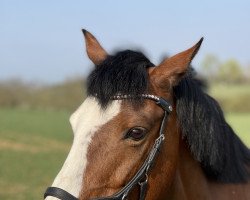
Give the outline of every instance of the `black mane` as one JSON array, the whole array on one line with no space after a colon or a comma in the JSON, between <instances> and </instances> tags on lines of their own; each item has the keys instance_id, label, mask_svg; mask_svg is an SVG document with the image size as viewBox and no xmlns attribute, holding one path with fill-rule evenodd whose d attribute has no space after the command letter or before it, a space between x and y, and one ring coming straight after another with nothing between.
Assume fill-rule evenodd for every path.
<instances>
[{"instance_id":1,"label":"black mane","mask_svg":"<svg viewBox=\"0 0 250 200\"><path fill-rule=\"evenodd\" d=\"M129 50L119 52L113 56L109 56L104 62L97 66L95 68L88 78L87 83L87 94L92 96L96 96L99 102L102 107L106 107L110 101L112 96L119 94L124 94L139 95L148 92L148 74L146 68L154 66L142 53ZM134 103L138 104L138 99L130 99Z\"/></svg>"},{"instance_id":2,"label":"black mane","mask_svg":"<svg viewBox=\"0 0 250 200\"><path fill-rule=\"evenodd\" d=\"M190 72L179 84L178 86L174 88L174 94L176 99L177 115L180 122L183 137L186 141L195 159L200 162L205 174L210 178L217 181L228 183L235 183L247 181L250 176L249 168L250 162L250 150L245 146L225 120L223 113L217 101L205 93L200 86L200 81L194 78L192 73Z\"/></svg>"},{"instance_id":3,"label":"black mane","mask_svg":"<svg viewBox=\"0 0 250 200\"><path fill-rule=\"evenodd\" d=\"M204 87L203 83L194 77L194 72L191 67L189 72L173 90L176 103L177 115L181 126L182 134L188 145L194 158L201 163L201 166L208 178L218 181L228 183L235 183L248 181L250 174L247 168L250 164L250 150L244 145L225 120L222 110L217 102L203 91ZM146 68L154 66L142 53L127 50L118 53L114 56L110 56L102 63L95 68L88 78L87 85L87 91L88 95L96 97L103 108L105 108L111 100L110 97L119 94L139 95L148 92L149 80ZM142 99L132 99L133 103L141 106Z\"/></svg>"}]
</instances>

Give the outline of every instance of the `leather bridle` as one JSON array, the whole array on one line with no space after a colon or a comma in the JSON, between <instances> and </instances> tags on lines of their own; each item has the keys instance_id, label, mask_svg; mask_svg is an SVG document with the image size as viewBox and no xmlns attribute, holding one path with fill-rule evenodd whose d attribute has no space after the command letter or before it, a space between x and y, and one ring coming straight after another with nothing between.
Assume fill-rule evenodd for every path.
<instances>
[{"instance_id":1,"label":"leather bridle","mask_svg":"<svg viewBox=\"0 0 250 200\"><path fill-rule=\"evenodd\" d=\"M111 98L114 100L119 100L137 98L142 98L151 100L155 101L157 105L161 107L164 111L164 116L162 120L160 128L159 135L154 144L148 156L141 167L130 181L119 191L111 196L91 199L93 200L126 200L129 193L136 185L139 185L140 191L139 200L144 200L146 196L147 187L148 181L148 174L154 162L163 142L165 138L164 131L168 115L172 112L172 107L169 102L162 98L154 95L147 94L143 94L139 96L123 95L117 95ZM54 187L48 187L44 195L44 200L48 196L52 196L62 200L79 200L77 198L66 191L60 188Z\"/></svg>"}]
</instances>

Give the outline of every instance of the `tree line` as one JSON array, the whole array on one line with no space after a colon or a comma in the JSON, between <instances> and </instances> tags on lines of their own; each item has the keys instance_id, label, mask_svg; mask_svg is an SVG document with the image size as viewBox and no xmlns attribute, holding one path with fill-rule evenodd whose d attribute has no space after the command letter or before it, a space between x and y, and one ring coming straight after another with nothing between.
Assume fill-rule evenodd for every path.
<instances>
[{"instance_id":1,"label":"tree line","mask_svg":"<svg viewBox=\"0 0 250 200\"><path fill-rule=\"evenodd\" d=\"M212 54L208 54L210 55L206 55L201 64L201 73L209 82L226 83L232 84L249 83L250 81L250 62L248 66L243 66L235 59L230 59L223 61L222 61L216 56Z\"/></svg>"},{"instance_id":2,"label":"tree line","mask_svg":"<svg viewBox=\"0 0 250 200\"><path fill-rule=\"evenodd\" d=\"M50 85L38 85L34 83L30 82L26 82L19 79L13 79L6 81L0 82L0 107L13 107L35 109L45 109L66 110L73 111L85 98L85 86L84 88L85 83L84 79L76 78L77 79L66 80L61 83Z\"/></svg>"},{"instance_id":3,"label":"tree line","mask_svg":"<svg viewBox=\"0 0 250 200\"><path fill-rule=\"evenodd\" d=\"M86 94L85 87L86 80L82 77L68 80L63 82L51 85L39 85L33 82L26 82L19 79L13 79L5 81L0 81L0 107L14 107L34 109L46 109L67 110L72 111L80 105L85 98ZM250 66L246 67L241 66L235 59L231 59L221 62L215 55L207 55L203 60L200 68L196 67L201 75L208 82L208 86L212 85L212 89L209 90L212 95L222 104L227 111L243 111L250 112ZM235 93L231 95L232 91L229 85L233 85Z\"/></svg>"}]
</instances>

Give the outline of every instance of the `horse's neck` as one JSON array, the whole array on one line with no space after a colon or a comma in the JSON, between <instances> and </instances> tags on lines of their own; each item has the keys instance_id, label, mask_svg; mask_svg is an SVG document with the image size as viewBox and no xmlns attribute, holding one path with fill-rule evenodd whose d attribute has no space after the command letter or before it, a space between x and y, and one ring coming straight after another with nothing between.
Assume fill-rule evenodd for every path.
<instances>
[{"instance_id":1,"label":"horse's neck","mask_svg":"<svg viewBox=\"0 0 250 200\"><path fill-rule=\"evenodd\" d=\"M174 183L176 189L175 189L177 193L175 194L173 199L177 199L188 200L190 199L195 200L201 199L203 200L210 199L209 186L206 178L201 168L200 167L199 163L194 160L189 152L186 147L187 146L182 140L180 143L179 161L176 175L176 179Z\"/></svg>"},{"instance_id":2,"label":"horse's neck","mask_svg":"<svg viewBox=\"0 0 250 200\"><path fill-rule=\"evenodd\" d=\"M180 147L180 154L178 166L173 188L174 193L171 194L172 199L181 200L213 200L217 199L224 200L233 200L240 199L244 200L246 199L250 199L250 183L246 184L225 184L213 182L207 179L201 168L199 163L193 159L193 158L185 143L181 140Z\"/></svg>"}]
</instances>

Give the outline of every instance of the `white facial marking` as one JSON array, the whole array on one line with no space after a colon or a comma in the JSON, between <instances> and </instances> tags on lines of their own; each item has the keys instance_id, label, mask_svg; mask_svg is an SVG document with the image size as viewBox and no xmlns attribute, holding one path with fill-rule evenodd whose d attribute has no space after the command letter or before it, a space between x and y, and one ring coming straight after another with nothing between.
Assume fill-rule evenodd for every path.
<instances>
[{"instance_id":1,"label":"white facial marking","mask_svg":"<svg viewBox=\"0 0 250 200\"><path fill-rule=\"evenodd\" d=\"M83 177L87 162L87 155L88 147L90 143L93 136L100 127L105 124L118 114L120 110L120 101L113 101L104 111L100 106L97 101L94 97L88 97L72 116L70 117L70 121L74 134L74 139L73 144L66 160L62 168L52 184L53 187L57 187L62 189L68 192L78 198L82 187L83 187L82 183ZM46 200L54 200L58 198L52 197L47 197Z\"/></svg>"}]
</instances>

